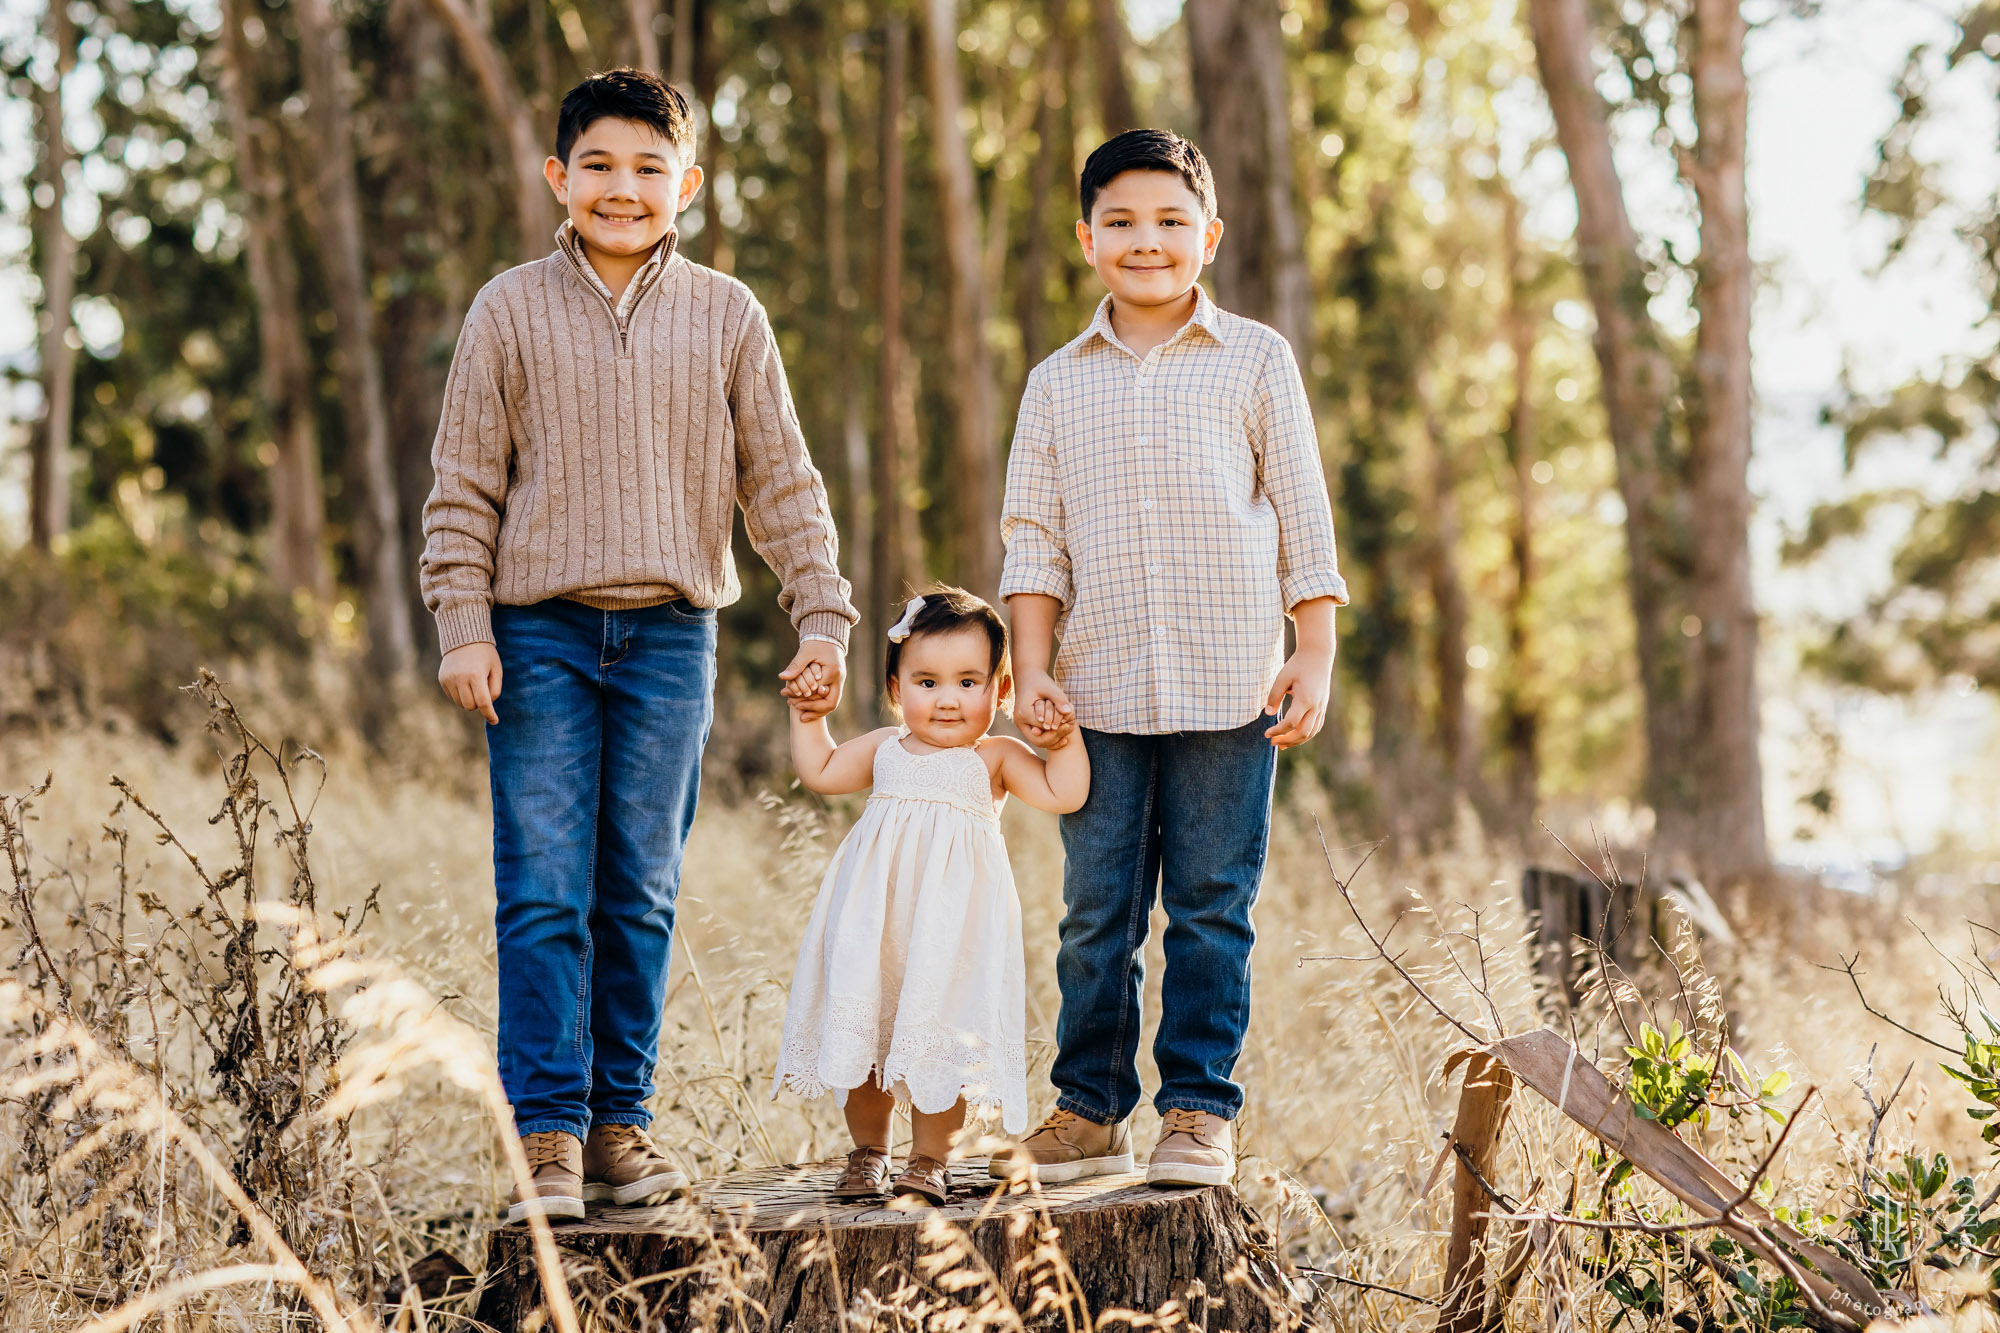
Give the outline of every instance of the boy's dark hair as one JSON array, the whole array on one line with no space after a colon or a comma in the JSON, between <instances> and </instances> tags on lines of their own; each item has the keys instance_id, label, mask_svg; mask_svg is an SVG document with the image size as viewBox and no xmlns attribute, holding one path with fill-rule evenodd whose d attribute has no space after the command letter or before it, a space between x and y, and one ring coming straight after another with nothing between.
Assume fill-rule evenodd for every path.
<instances>
[{"instance_id":1,"label":"boy's dark hair","mask_svg":"<svg viewBox=\"0 0 2000 1333\"><path fill-rule=\"evenodd\" d=\"M1212 172L1201 150L1190 141L1168 130L1134 129L1118 134L1095 149L1087 159L1080 178L1080 200L1083 219L1088 222L1098 195L1117 175L1134 170L1169 172L1180 176L1200 201L1205 221L1217 216L1217 203Z\"/></svg>"},{"instance_id":2,"label":"boy's dark hair","mask_svg":"<svg viewBox=\"0 0 2000 1333\"><path fill-rule=\"evenodd\" d=\"M559 111L555 156L566 165L576 140L595 122L608 117L648 125L675 148L684 167L692 163L695 151L695 129L690 107L683 94L657 75L629 67L621 67L590 76L566 93Z\"/></svg>"},{"instance_id":3,"label":"boy's dark hair","mask_svg":"<svg viewBox=\"0 0 2000 1333\"><path fill-rule=\"evenodd\" d=\"M909 638L950 633L972 627L983 628L988 638L991 654L989 669L996 683L1009 677L1007 653L1008 633L1004 621L993 606L965 589L949 585L933 584L921 593L924 603L910 623ZM896 681L905 642L890 640L885 660L885 683Z\"/></svg>"}]
</instances>

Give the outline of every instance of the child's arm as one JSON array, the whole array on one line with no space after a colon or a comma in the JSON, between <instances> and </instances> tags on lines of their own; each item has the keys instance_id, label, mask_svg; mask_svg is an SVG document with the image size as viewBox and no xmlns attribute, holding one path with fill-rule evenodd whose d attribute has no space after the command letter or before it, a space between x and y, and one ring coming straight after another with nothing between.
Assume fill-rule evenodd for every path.
<instances>
[{"instance_id":1,"label":"child's arm","mask_svg":"<svg viewBox=\"0 0 2000 1333\"><path fill-rule=\"evenodd\" d=\"M1011 624L1011 653L1013 674L1018 689L1014 717L1036 743L1051 747L1074 730L1074 707L1050 673L1049 665L1054 643L1054 627L1063 606L1055 597L1036 593L1016 593L1007 603Z\"/></svg>"},{"instance_id":2,"label":"child's arm","mask_svg":"<svg viewBox=\"0 0 2000 1333\"><path fill-rule=\"evenodd\" d=\"M982 751L991 746L999 752L998 770L1003 789L1014 794L1033 807L1054 814L1069 814L1081 808L1088 796L1090 781L1089 758L1081 735L1072 729L1064 739L1051 745L1046 760L1020 741L1005 737L991 737L981 744Z\"/></svg>"},{"instance_id":3,"label":"child's arm","mask_svg":"<svg viewBox=\"0 0 2000 1333\"><path fill-rule=\"evenodd\" d=\"M858 619L848 584L837 569L837 537L823 482L811 461L790 393L776 340L762 306L750 300L736 347L729 391L737 444L737 496L751 543L780 580L779 606L788 614L801 638L799 649L782 675L788 698L806 700L823 716L839 703L846 675L845 653L851 627Z\"/></svg>"},{"instance_id":4,"label":"child's arm","mask_svg":"<svg viewBox=\"0 0 2000 1333\"><path fill-rule=\"evenodd\" d=\"M1312 413L1289 345L1274 335L1259 381L1250 431L1260 484L1279 522L1278 578L1282 605L1295 621L1297 641L1294 653L1283 665L1267 699L1266 714L1276 715L1287 693L1292 697L1291 713L1268 728L1266 735L1281 750L1310 740L1322 727L1330 692L1330 675L1335 651L1334 611L1349 599L1337 565L1333 521Z\"/></svg>"},{"instance_id":5,"label":"child's arm","mask_svg":"<svg viewBox=\"0 0 2000 1333\"><path fill-rule=\"evenodd\" d=\"M422 513L425 546L420 562L420 592L436 619L441 646L440 685L454 702L496 724L499 719L493 704L501 694L502 672L490 625L495 551L508 488L512 447L505 401L506 345L482 295L467 314L449 373L440 422L432 453L435 482Z\"/></svg>"},{"instance_id":6,"label":"child's arm","mask_svg":"<svg viewBox=\"0 0 2000 1333\"><path fill-rule=\"evenodd\" d=\"M1014 718L1036 744L1050 744L1073 727L1074 709L1049 672L1056 622L1073 594L1071 563L1066 545L1066 524L1054 453L1055 416L1041 375L1032 373L1018 410L1003 503L1002 534L1007 549L1000 592L1011 622L1013 671L1017 692Z\"/></svg>"},{"instance_id":7,"label":"child's arm","mask_svg":"<svg viewBox=\"0 0 2000 1333\"><path fill-rule=\"evenodd\" d=\"M790 746L794 766L802 785L812 792L831 795L855 792L871 787L874 758L881 745L898 734L894 728L880 728L836 746L822 711L807 719L808 701L793 700L790 712Z\"/></svg>"}]
</instances>

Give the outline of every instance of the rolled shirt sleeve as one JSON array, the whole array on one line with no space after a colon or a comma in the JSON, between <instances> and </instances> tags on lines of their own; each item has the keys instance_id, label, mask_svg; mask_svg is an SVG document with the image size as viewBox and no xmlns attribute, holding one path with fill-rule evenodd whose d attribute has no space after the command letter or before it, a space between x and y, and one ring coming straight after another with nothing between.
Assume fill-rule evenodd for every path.
<instances>
[{"instance_id":1,"label":"rolled shirt sleeve","mask_svg":"<svg viewBox=\"0 0 2000 1333\"><path fill-rule=\"evenodd\" d=\"M1305 389L1289 344L1280 338L1272 338L1260 372L1250 415L1250 438L1257 462L1259 485L1277 514L1279 531L1277 571L1282 603L1288 614L1301 602L1330 596L1338 606L1348 604L1348 589L1337 565L1334 528L1317 435Z\"/></svg>"},{"instance_id":2,"label":"rolled shirt sleeve","mask_svg":"<svg viewBox=\"0 0 2000 1333\"><path fill-rule=\"evenodd\" d=\"M1006 554L999 594L1002 600L1017 594L1039 594L1056 598L1066 611L1073 600L1072 568L1066 544L1063 505L1054 453L1054 416L1045 378L1038 373L1030 378L1019 410L1009 459L1002 522L1002 535Z\"/></svg>"}]
</instances>

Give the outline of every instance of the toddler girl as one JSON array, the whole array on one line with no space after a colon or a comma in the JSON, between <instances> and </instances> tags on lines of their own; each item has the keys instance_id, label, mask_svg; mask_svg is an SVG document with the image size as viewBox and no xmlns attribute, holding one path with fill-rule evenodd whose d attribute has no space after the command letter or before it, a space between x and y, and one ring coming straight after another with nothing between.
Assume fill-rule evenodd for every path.
<instances>
[{"instance_id":1,"label":"toddler girl","mask_svg":"<svg viewBox=\"0 0 2000 1333\"><path fill-rule=\"evenodd\" d=\"M874 787L864 813L839 847L823 879L799 954L774 1087L787 1086L808 1097L834 1092L855 1144L833 1194L846 1200L880 1197L888 1187L891 1114L898 1100L911 1106L913 1153L892 1190L942 1205L947 1195L946 1161L969 1106L998 1107L1009 1133L1025 1127L1025 989L1020 910L997 815L1009 791L1045 812L1068 813L1083 805L1089 786L1088 755L1074 730L1044 760L1021 741L986 734L1011 694L1005 625L993 607L960 588L937 587L911 600L890 633L885 675L902 727L885 727L836 746L823 719L805 721L794 698L790 747L801 782L809 790L833 795Z\"/></svg>"}]
</instances>

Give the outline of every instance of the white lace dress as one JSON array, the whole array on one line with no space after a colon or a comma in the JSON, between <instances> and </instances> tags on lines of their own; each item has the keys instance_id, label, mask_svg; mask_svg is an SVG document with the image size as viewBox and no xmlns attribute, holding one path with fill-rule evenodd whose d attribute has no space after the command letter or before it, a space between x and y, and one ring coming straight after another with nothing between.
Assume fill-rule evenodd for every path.
<instances>
[{"instance_id":1,"label":"white lace dress","mask_svg":"<svg viewBox=\"0 0 2000 1333\"><path fill-rule=\"evenodd\" d=\"M874 759L873 790L864 813L840 845L823 879L798 956L773 1091L786 1086L809 1098L832 1092L844 1107L846 1091L870 1079L926 1114L948 1111L961 1095L971 1107L997 1108L1008 1133L1026 1129L1025 982L1020 908L985 762L971 746L913 755L899 736L883 743Z\"/></svg>"}]
</instances>

